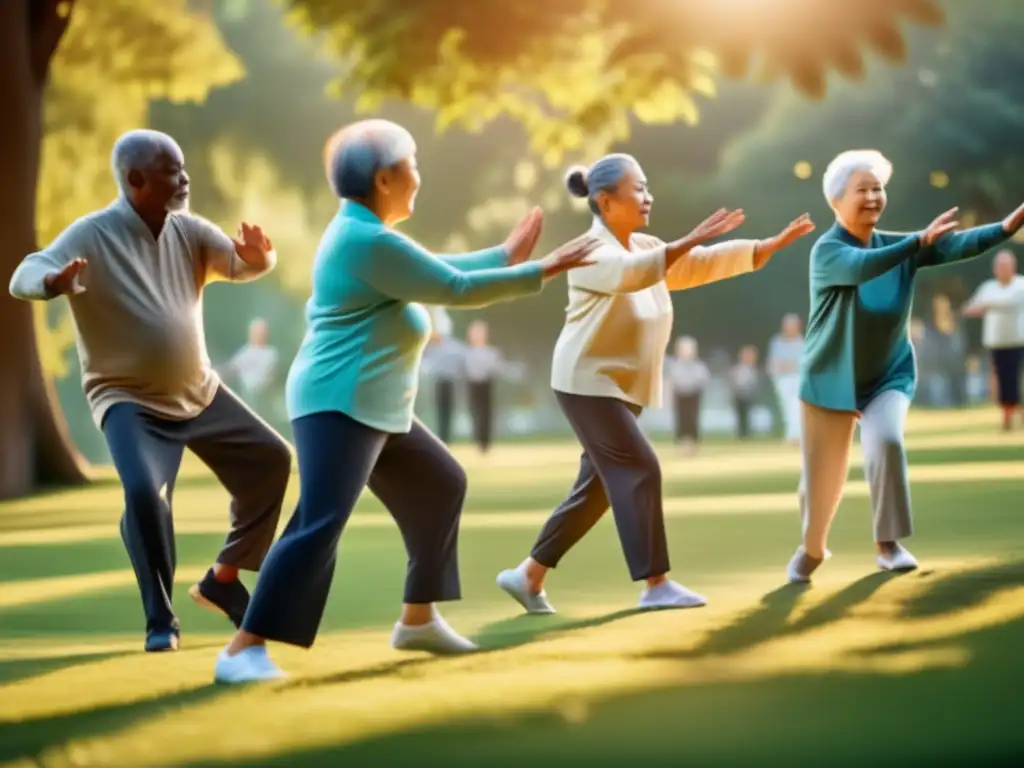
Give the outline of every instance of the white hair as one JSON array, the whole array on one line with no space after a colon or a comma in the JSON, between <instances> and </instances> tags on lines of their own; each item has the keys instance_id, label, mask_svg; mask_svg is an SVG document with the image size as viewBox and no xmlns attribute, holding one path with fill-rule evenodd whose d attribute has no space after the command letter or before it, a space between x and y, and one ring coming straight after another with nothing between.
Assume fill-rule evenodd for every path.
<instances>
[{"instance_id":1,"label":"white hair","mask_svg":"<svg viewBox=\"0 0 1024 768\"><path fill-rule=\"evenodd\" d=\"M828 165L823 176L823 191L827 202L831 205L843 196L853 174L863 171L870 171L877 176L883 187L887 185L892 175L892 163L881 153L875 150L849 150L839 154Z\"/></svg>"},{"instance_id":2,"label":"white hair","mask_svg":"<svg viewBox=\"0 0 1024 768\"><path fill-rule=\"evenodd\" d=\"M183 152L175 140L167 134L149 129L139 129L127 132L118 138L113 147L111 162L113 173L121 193L124 197L130 192L129 173L134 170L145 170L151 167L162 154L169 154L183 159Z\"/></svg>"},{"instance_id":3,"label":"white hair","mask_svg":"<svg viewBox=\"0 0 1024 768\"><path fill-rule=\"evenodd\" d=\"M380 119L372 119L355 123L340 130L331 137L325 149L325 168L327 177L333 191L339 198L366 199L372 194L377 172L411 158L416 152L415 140L405 128L391 121Z\"/></svg>"}]
</instances>

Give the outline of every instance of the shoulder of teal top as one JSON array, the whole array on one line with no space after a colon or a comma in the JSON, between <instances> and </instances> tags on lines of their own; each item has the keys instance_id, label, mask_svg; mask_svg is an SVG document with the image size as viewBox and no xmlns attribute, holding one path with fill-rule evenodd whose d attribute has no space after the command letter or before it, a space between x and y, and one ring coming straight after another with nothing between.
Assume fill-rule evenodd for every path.
<instances>
[{"instance_id":1,"label":"shoulder of teal top","mask_svg":"<svg viewBox=\"0 0 1024 768\"><path fill-rule=\"evenodd\" d=\"M858 286L886 272L912 256L920 247L919 236L913 233L886 245L876 232L870 244L863 243L837 223L816 242L811 251L811 278L821 288Z\"/></svg>"}]
</instances>

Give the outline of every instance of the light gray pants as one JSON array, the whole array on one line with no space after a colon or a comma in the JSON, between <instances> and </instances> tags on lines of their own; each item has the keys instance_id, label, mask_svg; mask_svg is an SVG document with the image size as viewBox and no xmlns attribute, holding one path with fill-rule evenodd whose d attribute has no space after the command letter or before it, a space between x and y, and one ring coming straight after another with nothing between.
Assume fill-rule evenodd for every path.
<instances>
[{"instance_id":1,"label":"light gray pants","mask_svg":"<svg viewBox=\"0 0 1024 768\"><path fill-rule=\"evenodd\" d=\"M873 513L874 538L876 542L893 542L910 536L912 532L910 493L903 433L911 400L903 393L889 390L880 394L860 413L860 439L864 457L864 467ZM855 412L827 410L802 402L802 443L803 465L799 490L804 546L811 557L823 557L829 529L839 505L847 476L850 446L859 415Z\"/></svg>"}]
</instances>

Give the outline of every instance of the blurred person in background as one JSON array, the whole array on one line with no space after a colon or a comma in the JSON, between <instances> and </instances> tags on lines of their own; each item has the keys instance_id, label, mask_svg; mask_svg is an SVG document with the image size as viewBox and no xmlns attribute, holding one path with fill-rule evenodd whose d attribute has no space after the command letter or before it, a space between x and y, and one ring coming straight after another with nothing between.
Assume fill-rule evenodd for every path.
<instances>
[{"instance_id":1,"label":"blurred person in background","mask_svg":"<svg viewBox=\"0 0 1024 768\"><path fill-rule=\"evenodd\" d=\"M728 379L736 423L736 437L742 441L750 436L750 412L756 404L761 388L761 374L759 368L759 355L755 345L745 345L740 349L736 364L729 369Z\"/></svg>"},{"instance_id":2,"label":"blurred person in background","mask_svg":"<svg viewBox=\"0 0 1024 768\"><path fill-rule=\"evenodd\" d=\"M799 444L801 408L799 399L800 367L804 346L802 322L798 314L792 313L783 316L780 332L771 339L766 363L767 370L773 384L784 426L785 439L792 444Z\"/></svg>"},{"instance_id":3,"label":"blurred person in background","mask_svg":"<svg viewBox=\"0 0 1024 768\"><path fill-rule=\"evenodd\" d=\"M945 396L942 405L962 408L966 403L966 375L965 362L967 354L967 338L946 294L937 294L932 297L932 308L930 329L935 347L936 362L944 387Z\"/></svg>"},{"instance_id":4,"label":"blurred person in background","mask_svg":"<svg viewBox=\"0 0 1024 768\"><path fill-rule=\"evenodd\" d=\"M472 425L473 439L481 453L487 453L491 445L494 425L496 380L504 376L506 365L500 351L489 343L489 328L486 322L479 320L471 322L467 330L467 341L463 356L463 372L467 387L467 397Z\"/></svg>"},{"instance_id":5,"label":"blurred person in background","mask_svg":"<svg viewBox=\"0 0 1024 768\"><path fill-rule=\"evenodd\" d=\"M700 440L700 417L702 396L710 382L711 376L707 365L699 358L697 340L690 336L682 336L676 341L675 356L666 361L666 376L673 400L674 432L675 441L688 453L695 454Z\"/></svg>"},{"instance_id":6,"label":"blurred person in background","mask_svg":"<svg viewBox=\"0 0 1024 768\"><path fill-rule=\"evenodd\" d=\"M432 330L427 348L424 353L425 362L429 363L433 385L437 435L446 445L452 442L452 429L457 403L457 383L461 378L464 366L465 344L453 335L453 322L444 307L428 307L432 323Z\"/></svg>"},{"instance_id":7,"label":"blurred person in background","mask_svg":"<svg viewBox=\"0 0 1024 768\"><path fill-rule=\"evenodd\" d=\"M962 309L963 316L970 318L983 318L982 343L989 354L995 375L997 400L1002 410L1002 427L1007 431L1012 429L1014 415L1020 405L1021 362L1024 355L1024 278L1018 274L1016 258L1011 250L998 251L993 262L993 278L982 283Z\"/></svg>"},{"instance_id":8,"label":"blurred person in background","mask_svg":"<svg viewBox=\"0 0 1024 768\"><path fill-rule=\"evenodd\" d=\"M822 183L823 193L837 221L814 245L810 261L811 304L802 369L802 473L799 492L803 540L786 568L789 582L807 582L828 555L826 540L846 483L851 442L858 421L872 508L877 567L887 571L905 571L917 568L917 560L900 542L912 534L912 519L904 435L906 419L916 384L915 352L909 340L908 325L916 275L922 269L946 265L977 256L1013 236L1024 220L1024 205L1001 222L954 233L958 226L955 207L937 217L921 232L897 233L879 231L877 225L887 205L886 186L892 175L892 163L874 149L842 152L827 166Z\"/></svg>"},{"instance_id":9,"label":"blurred person in background","mask_svg":"<svg viewBox=\"0 0 1024 768\"><path fill-rule=\"evenodd\" d=\"M774 254L814 228L808 216L798 218L777 235L763 240L735 240L704 247L703 243L736 228L744 221L743 211L718 211L682 238L668 243L637 231L648 226L652 202L646 176L633 156L611 153L589 168L572 168L565 179L571 196L586 198L593 217L591 227L581 240L601 243L591 257L595 264L570 273L567 316L553 353L551 381L558 402L583 448L579 471L572 490L541 530L531 553L518 567L500 572L497 585L531 613L552 613L543 588L545 576L611 507L632 581L645 583L638 602L642 609L695 607L706 604L706 598L668 578L670 568L662 502L662 475L657 455L636 421L646 407L661 407L664 359L673 324L672 291L681 291L759 270Z\"/></svg>"},{"instance_id":10,"label":"blurred person in background","mask_svg":"<svg viewBox=\"0 0 1024 768\"><path fill-rule=\"evenodd\" d=\"M249 323L247 343L238 350L223 367L223 373L239 382L242 396L251 407L265 418L268 418L273 408L272 397L276 392L273 386L277 380L279 354L277 349L269 344L269 326L263 318L255 318Z\"/></svg>"}]
</instances>

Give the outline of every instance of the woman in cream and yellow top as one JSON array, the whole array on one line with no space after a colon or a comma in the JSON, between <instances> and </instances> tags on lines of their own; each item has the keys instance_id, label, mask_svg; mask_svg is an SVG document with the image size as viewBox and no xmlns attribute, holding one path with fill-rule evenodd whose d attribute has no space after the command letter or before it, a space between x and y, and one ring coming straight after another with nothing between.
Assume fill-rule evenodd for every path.
<instances>
[{"instance_id":1,"label":"woman in cream and yellow top","mask_svg":"<svg viewBox=\"0 0 1024 768\"><path fill-rule=\"evenodd\" d=\"M643 171L631 156L618 154L603 157L589 169L573 169L566 178L570 194L587 198L595 219L591 228L581 239L599 243L589 257L593 263L570 274L566 322L554 350L552 385L559 403L584 448L579 473L571 493L547 521L529 557L517 568L501 572L497 584L532 613L553 613L542 588L546 574L611 506L632 579L647 582L640 599L640 608L703 606L706 599L668 579L669 563L662 508L661 474L657 456L635 421L644 408L660 406L665 349L674 323L670 291L683 290L757 270L778 250L814 228L806 215L795 221L778 236L765 240L735 240L704 248L701 243L737 228L744 220L743 211L718 211L683 238L668 243L636 231L648 224L652 200Z\"/></svg>"}]
</instances>

